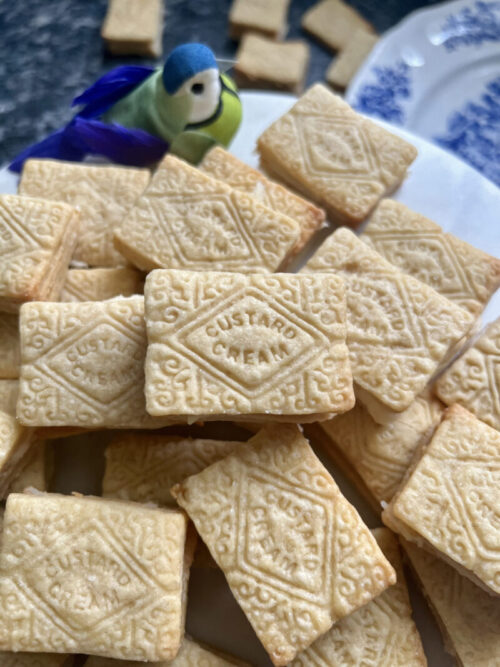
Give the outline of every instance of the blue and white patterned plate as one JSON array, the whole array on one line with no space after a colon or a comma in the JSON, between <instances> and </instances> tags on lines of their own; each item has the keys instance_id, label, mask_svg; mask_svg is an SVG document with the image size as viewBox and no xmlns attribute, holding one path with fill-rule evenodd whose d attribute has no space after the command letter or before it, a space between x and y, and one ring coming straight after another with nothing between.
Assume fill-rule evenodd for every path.
<instances>
[{"instance_id":1,"label":"blue and white patterned plate","mask_svg":"<svg viewBox=\"0 0 500 667\"><path fill-rule=\"evenodd\" d=\"M382 37L351 83L346 94L347 101L360 111L406 128L453 152L500 186L500 0L456 0L414 12Z\"/></svg>"}]
</instances>

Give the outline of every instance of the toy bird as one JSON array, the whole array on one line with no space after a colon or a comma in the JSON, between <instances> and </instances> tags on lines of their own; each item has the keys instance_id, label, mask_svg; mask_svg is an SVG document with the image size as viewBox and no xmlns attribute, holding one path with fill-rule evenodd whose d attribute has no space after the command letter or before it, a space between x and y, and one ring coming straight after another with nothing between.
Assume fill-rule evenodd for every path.
<instances>
[{"instance_id":1,"label":"toy bird","mask_svg":"<svg viewBox=\"0 0 500 667\"><path fill-rule=\"evenodd\" d=\"M171 51L162 69L140 66L121 66L104 75L74 100L72 105L82 107L67 125L40 142L29 147L17 156L9 167L12 171L21 172L24 161L32 156L81 162L87 155L98 155L120 164L135 166L147 166L157 162L168 150L193 163L199 162L207 150L217 143L228 146L241 121L241 105L235 85L227 75L220 72L213 52L205 45L187 42Z\"/></svg>"}]
</instances>

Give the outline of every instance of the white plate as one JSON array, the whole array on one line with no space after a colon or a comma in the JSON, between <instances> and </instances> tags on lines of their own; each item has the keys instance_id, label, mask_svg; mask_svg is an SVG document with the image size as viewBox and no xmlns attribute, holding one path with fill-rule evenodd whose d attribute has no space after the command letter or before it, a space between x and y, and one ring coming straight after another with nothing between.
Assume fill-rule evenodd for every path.
<instances>
[{"instance_id":1,"label":"white plate","mask_svg":"<svg viewBox=\"0 0 500 667\"><path fill-rule=\"evenodd\" d=\"M433 145L400 129L389 128L415 145L419 152L408 177L394 197L416 210L434 219L447 230L493 254L500 255L500 227L497 222L500 209L500 190L467 165ZM186 630L195 637L250 661L252 665L267 667L271 664L240 609L234 600L220 571L192 569ZM85 493L98 493L103 464L103 436L91 434L74 438L57 446L56 459L55 490L66 493L76 490ZM231 147L232 153L253 166L258 166L258 158L255 152L255 141L262 131L291 107L295 98L288 95L245 91L242 95L244 121ZM421 634L428 659L429 667L452 667L454 661L445 653L439 631L419 592L410 580L410 591L415 618ZM365 501L328 460L323 460L346 496L354 504L369 527L380 526L380 520ZM3 168L0 172L0 192L15 192L17 179ZM500 294L488 309L486 320L500 314ZM231 439L231 424L223 434Z\"/></svg>"},{"instance_id":2,"label":"white plate","mask_svg":"<svg viewBox=\"0 0 500 667\"><path fill-rule=\"evenodd\" d=\"M347 101L364 113L402 126L450 150L480 171L500 186L500 1L457 0L414 12L383 36L355 76L346 93Z\"/></svg>"}]
</instances>

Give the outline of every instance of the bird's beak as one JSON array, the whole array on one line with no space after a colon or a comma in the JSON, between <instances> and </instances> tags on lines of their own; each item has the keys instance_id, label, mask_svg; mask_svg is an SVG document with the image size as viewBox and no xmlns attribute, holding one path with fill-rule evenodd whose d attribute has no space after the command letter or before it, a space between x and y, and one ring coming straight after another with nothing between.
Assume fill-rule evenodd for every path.
<instances>
[{"instance_id":1,"label":"bird's beak","mask_svg":"<svg viewBox=\"0 0 500 667\"><path fill-rule=\"evenodd\" d=\"M217 65L221 74L223 74L227 72L231 69L233 68L237 61L236 59L232 59L216 58Z\"/></svg>"}]
</instances>

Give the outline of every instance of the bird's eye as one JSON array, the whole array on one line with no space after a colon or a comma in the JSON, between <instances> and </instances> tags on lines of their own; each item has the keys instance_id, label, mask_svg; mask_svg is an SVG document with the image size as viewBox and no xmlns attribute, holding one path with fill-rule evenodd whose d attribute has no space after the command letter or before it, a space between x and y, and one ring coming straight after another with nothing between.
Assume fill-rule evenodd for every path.
<instances>
[{"instance_id":1,"label":"bird's eye","mask_svg":"<svg viewBox=\"0 0 500 667\"><path fill-rule=\"evenodd\" d=\"M204 91L204 84L202 83L194 83L191 88L191 92L196 95L201 95Z\"/></svg>"}]
</instances>

